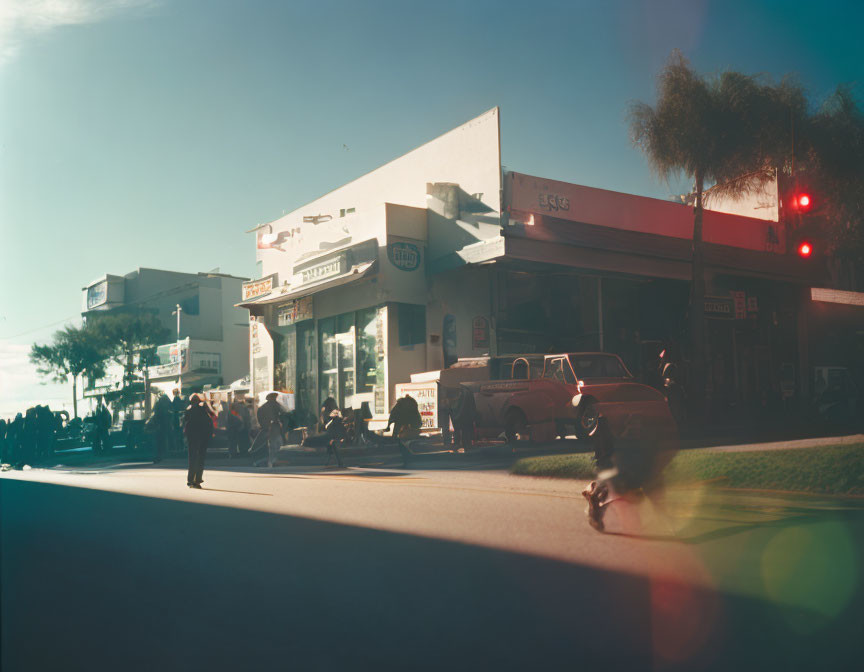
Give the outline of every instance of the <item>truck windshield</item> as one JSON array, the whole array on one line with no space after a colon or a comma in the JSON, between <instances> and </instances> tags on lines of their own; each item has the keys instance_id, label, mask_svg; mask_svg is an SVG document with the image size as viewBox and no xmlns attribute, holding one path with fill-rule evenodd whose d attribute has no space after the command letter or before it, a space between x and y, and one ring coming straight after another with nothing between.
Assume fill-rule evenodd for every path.
<instances>
[{"instance_id":1,"label":"truck windshield","mask_svg":"<svg viewBox=\"0 0 864 672\"><path fill-rule=\"evenodd\" d=\"M569 358L576 376L580 379L605 378L628 378L632 377L617 357L609 355L590 355L570 354Z\"/></svg>"},{"instance_id":2,"label":"truck windshield","mask_svg":"<svg viewBox=\"0 0 864 672\"><path fill-rule=\"evenodd\" d=\"M543 377L553 379L563 383L576 384L576 380L566 357L562 357L553 358L546 361L544 369Z\"/></svg>"}]
</instances>

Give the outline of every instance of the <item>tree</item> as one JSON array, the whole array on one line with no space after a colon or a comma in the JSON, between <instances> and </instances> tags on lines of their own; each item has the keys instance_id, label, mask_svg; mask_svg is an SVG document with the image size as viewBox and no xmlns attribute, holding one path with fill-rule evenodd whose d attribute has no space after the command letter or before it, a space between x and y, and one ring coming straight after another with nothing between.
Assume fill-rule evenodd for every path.
<instances>
[{"instance_id":1,"label":"tree","mask_svg":"<svg viewBox=\"0 0 864 672\"><path fill-rule=\"evenodd\" d=\"M67 382L71 377L73 398L73 415L77 418L77 378L83 374L94 379L104 375L104 362L106 355L99 342L89 330L72 326L68 326L54 334L53 343L44 345L32 344L29 360L37 366L37 372L58 382Z\"/></svg>"},{"instance_id":2,"label":"tree","mask_svg":"<svg viewBox=\"0 0 864 672\"><path fill-rule=\"evenodd\" d=\"M690 368L693 399L701 405L705 383L704 348L704 316L705 278L702 225L704 204L708 185L713 193L737 198L755 192L777 176L777 167L785 164L791 159L792 129L806 119L806 98L801 88L789 80L776 85L757 77L729 71L713 76L699 76L680 52L675 50L658 77L656 106L638 102L632 104L629 113L631 138L635 146L645 153L653 170L664 179L682 173L693 179L695 200L692 246L692 276L689 311Z\"/></svg>"},{"instance_id":3,"label":"tree","mask_svg":"<svg viewBox=\"0 0 864 672\"><path fill-rule=\"evenodd\" d=\"M143 312L132 312L113 313L90 318L87 327L103 345L105 352L124 368L123 388L121 395L121 404L128 405L134 396L132 386L137 371L142 371L153 362L156 347L168 338L168 329L163 326L154 313Z\"/></svg>"},{"instance_id":4,"label":"tree","mask_svg":"<svg viewBox=\"0 0 864 672\"><path fill-rule=\"evenodd\" d=\"M827 250L839 264L853 270L852 276L842 280L834 278L835 284L858 290L864 283L864 276L854 277L854 269L864 268L864 113L849 87L841 86L816 111L807 127L798 170L818 201L816 219L827 244Z\"/></svg>"}]
</instances>

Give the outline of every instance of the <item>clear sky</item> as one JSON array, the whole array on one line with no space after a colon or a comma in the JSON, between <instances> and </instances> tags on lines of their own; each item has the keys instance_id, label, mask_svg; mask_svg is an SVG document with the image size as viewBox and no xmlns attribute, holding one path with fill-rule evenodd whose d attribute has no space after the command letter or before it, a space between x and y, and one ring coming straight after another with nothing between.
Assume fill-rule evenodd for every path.
<instances>
[{"instance_id":1,"label":"clear sky","mask_svg":"<svg viewBox=\"0 0 864 672\"><path fill-rule=\"evenodd\" d=\"M501 107L502 161L509 169L594 186L662 198L688 190L686 182L659 183L628 139L625 114L631 100L653 101L655 75L676 46L704 73L728 68L775 77L795 74L816 100L830 93L839 82L864 86L864 3L734 0L415 1L411 0L0 0L0 416L40 399L59 406L69 396L64 387L40 387L25 357L33 340L44 342L64 323L80 321L82 285L106 273L122 274L141 266L194 272L215 269L243 276L254 273L254 238L243 231L275 218L495 106Z\"/></svg>"}]
</instances>

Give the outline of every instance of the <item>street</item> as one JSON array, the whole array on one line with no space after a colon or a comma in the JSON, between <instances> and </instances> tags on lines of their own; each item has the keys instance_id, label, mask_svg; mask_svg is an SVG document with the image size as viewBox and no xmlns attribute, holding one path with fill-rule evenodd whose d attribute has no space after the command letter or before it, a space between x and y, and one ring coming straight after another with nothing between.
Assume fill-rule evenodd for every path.
<instances>
[{"instance_id":1,"label":"street","mask_svg":"<svg viewBox=\"0 0 864 672\"><path fill-rule=\"evenodd\" d=\"M0 485L2 500L3 670L62 669L578 669L589 663L634 669L797 669L816 664L849 670L864 603L859 585L864 513L855 502L725 493L696 488L667 493L668 517L623 505L612 534L597 534L586 523L580 482L514 477L487 459L460 468L432 469L286 467L269 474L243 467L208 469L202 491L186 489L183 470L127 463L108 468L51 469L4 473Z\"/></svg>"}]
</instances>

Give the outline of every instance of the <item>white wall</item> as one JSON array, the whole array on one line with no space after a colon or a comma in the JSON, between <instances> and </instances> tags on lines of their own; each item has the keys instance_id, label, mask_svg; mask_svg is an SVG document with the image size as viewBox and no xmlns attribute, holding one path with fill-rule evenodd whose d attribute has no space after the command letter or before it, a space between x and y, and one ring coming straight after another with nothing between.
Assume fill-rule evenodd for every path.
<instances>
[{"instance_id":1,"label":"white wall","mask_svg":"<svg viewBox=\"0 0 864 672\"><path fill-rule=\"evenodd\" d=\"M444 367L442 343L442 328L444 316L449 313L456 317L457 346L456 353L458 357L478 356L489 353L489 348L477 349L473 347L472 323L475 317L480 316L490 319L491 305L491 268L473 268L465 268L434 276L430 279L429 298L427 309L427 331L428 359L424 370L438 370ZM490 321L490 347L494 340L493 326ZM432 343L430 339L433 335L438 336L437 343Z\"/></svg>"},{"instance_id":2,"label":"white wall","mask_svg":"<svg viewBox=\"0 0 864 672\"><path fill-rule=\"evenodd\" d=\"M284 250L258 250L258 258L262 263L262 277L278 271L281 280L290 276L292 266L299 256L316 252L333 243L350 244L384 234L383 220L376 214L384 202L425 209L427 205L427 183L445 182L456 183L466 194L476 194L491 211L483 215L483 221L492 220L496 228L500 215L501 172L500 167L499 110L495 108L363 176L319 198L271 223L273 233L291 232L283 246ZM458 249L463 246L466 236L479 227L476 222L463 228L453 227L435 234L443 237L453 234L452 248ZM332 215L332 220L318 224L304 223L303 216ZM340 217L340 209L356 208L356 214ZM484 228L484 235L491 235Z\"/></svg>"}]
</instances>

